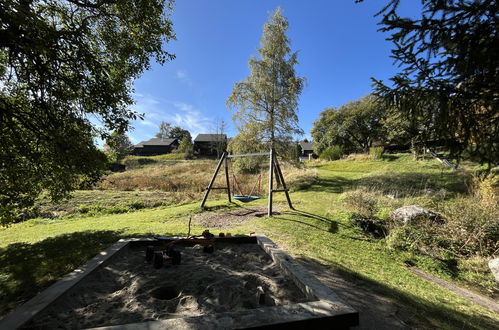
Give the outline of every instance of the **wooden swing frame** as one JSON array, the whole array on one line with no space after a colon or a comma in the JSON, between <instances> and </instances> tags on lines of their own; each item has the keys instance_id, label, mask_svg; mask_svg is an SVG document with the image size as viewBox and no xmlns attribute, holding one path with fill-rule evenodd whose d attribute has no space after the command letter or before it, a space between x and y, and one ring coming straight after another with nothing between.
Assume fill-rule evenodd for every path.
<instances>
[{"instance_id":1,"label":"wooden swing frame","mask_svg":"<svg viewBox=\"0 0 499 330\"><path fill-rule=\"evenodd\" d=\"M275 152L272 148L269 152L238 154L231 155L226 152L223 153L219 161L208 186L207 187L201 204L201 208L205 208L206 201L211 190L226 190L227 192L228 201L232 204L229 176L229 159L234 158L261 156L269 156L268 201L268 216L272 218L272 212L273 194L277 192L284 192L290 209L294 210L284 178ZM212 187L223 163L224 165L226 182L226 186L218 187ZM275 179L277 185L281 185L283 189L273 189L273 183Z\"/></svg>"}]
</instances>

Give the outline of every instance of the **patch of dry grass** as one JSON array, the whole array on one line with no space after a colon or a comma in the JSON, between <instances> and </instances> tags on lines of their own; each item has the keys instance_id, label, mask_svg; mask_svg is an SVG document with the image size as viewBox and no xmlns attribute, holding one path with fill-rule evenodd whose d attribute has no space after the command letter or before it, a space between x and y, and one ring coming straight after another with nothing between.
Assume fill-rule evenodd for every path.
<instances>
[{"instance_id":1,"label":"patch of dry grass","mask_svg":"<svg viewBox=\"0 0 499 330\"><path fill-rule=\"evenodd\" d=\"M136 168L119 173L114 173L104 178L97 184L96 188L104 190L122 190L126 191L139 190L177 192L196 193L202 192L207 186L212 174L213 170L216 165L216 161L190 161L188 162L181 162L169 164L154 164L143 167Z\"/></svg>"},{"instance_id":2,"label":"patch of dry grass","mask_svg":"<svg viewBox=\"0 0 499 330\"><path fill-rule=\"evenodd\" d=\"M499 221L497 185L497 178L493 176L482 177L464 173L457 173L451 178L435 180L427 173L419 173L412 182L407 175L394 174L383 176L383 180L371 180L381 176L375 172L358 180L358 187L344 193L342 197L346 207L351 213L352 222L365 230L377 229L376 225L382 226L388 235L386 239L387 245L398 250L409 251L418 255L430 256L437 262L429 266L422 264L417 266L424 268L428 266L438 273L444 273L466 285L472 285L482 291L492 295L498 294L496 285L489 273L486 261L499 253ZM418 219L409 224L404 224L390 219L389 212L401 206L415 204L423 206L439 214L443 220L439 221L424 218ZM403 186L400 182L407 182ZM461 183L456 185L451 183Z\"/></svg>"},{"instance_id":3,"label":"patch of dry grass","mask_svg":"<svg viewBox=\"0 0 499 330\"><path fill-rule=\"evenodd\" d=\"M354 154L350 154L344 158L347 160L352 161L361 161L373 159L372 158L369 154L365 153L356 153Z\"/></svg>"},{"instance_id":4,"label":"patch of dry grass","mask_svg":"<svg viewBox=\"0 0 499 330\"><path fill-rule=\"evenodd\" d=\"M129 170L119 173L114 173L106 177L97 184L96 189L107 190L134 191L136 190L173 192L191 194L198 194L203 192L208 185L217 163L214 159L213 160L174 162L170 164L154 164ZM231 187L235 194L256 194L266 191L268 176L268 166L256 174L248 174L236 173L229 167L229 179ZM297 168L290 164L282 164L282 170L289 189L293 191L302 190L311 186L317 178L317 173L316 169ZM216 179L215 186L225 186L225 174L222 167ZM221 193L220 190L214 193ZM258 182L261 175L260 184Z\"/></svg>"}]
</instances>

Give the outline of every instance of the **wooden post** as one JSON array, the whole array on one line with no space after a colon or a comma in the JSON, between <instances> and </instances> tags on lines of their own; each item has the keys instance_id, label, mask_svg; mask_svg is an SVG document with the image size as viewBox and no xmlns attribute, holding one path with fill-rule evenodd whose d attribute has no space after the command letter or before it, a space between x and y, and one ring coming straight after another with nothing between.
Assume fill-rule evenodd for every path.
<instances>
[{"instance_id":1,"label":"wooden post","mask_svg":"<svg viewBox=\"0 0 499 330\"><path fill-rule=\"evenodd\" d=\"M227 188L227 194L229 203L231 203L231 195L230 184L229 177L228 164L228 160L226 157L224 160L225 173Z\"/></svg>"},{"instance_id":2,"label":"wooden post","mask_svg":"<svg viewBox=\"0 0 499 330\"><path fill-rule=\"evenodd\" d=\"M268 188L269 192L268 199L268 216L271 217L272 215L272 207L273 187L273 176L274 170L273 172L274 166L274 152L272 147L270 151L269 172L269 179Z\"/></svg>"},{"instance_id":3,"label":"wooden post","mask_svg":"<svg viewBox=\"0 0 499 330\"><path fill-rule=\"evenodd\" d=\"M294 210L294 208L292 205L292 203L289 194L280 166L276 156L275 162L275 166L280 177L282 186L285 193L288 204L290 208L290 209Z\"/></svg>"},{"instance_id":4,"label":"wooden post","mask_svg":"<svg viewBox=\"0 0 499 330\"><path fill-rule=\"evenodd\" d=\"M278 188L283 186L281 178L278 172L277 165L276 167L277 161L277 157L275 154L274 165L274 175L276 183L276 187Z\"/></svg>"},{"instance_id":5,"label":"wooden post","mask_svg":"<svg viewBox=\"0 0 499 330\"><path fill-rule=\"evenodd\" d=\"M203 200L201 204L201 208L204 208L204 206L210 191L216 178L216 177L221 166L226 157L226 152L224 152L221 157L219 162L215 170L212 178L208 186L204 196Z\"/></svg>"}]
</instances>

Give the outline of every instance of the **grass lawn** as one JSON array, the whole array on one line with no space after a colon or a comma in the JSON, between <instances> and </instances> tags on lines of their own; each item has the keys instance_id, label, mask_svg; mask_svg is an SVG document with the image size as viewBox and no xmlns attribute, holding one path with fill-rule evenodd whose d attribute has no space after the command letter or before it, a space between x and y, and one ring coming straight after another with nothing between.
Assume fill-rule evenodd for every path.
<instances>
[{"instance_id":1,"label":"grass lawn","mask_svg":"<svg viewBox=\"0 0 499 330\"><path fill-rule=\"evenodd\" d=\"M390 207L407 202L421 202L424 206L432 201L426 192L444 189L449 200L462 191L468 179L465 175L444 169L437 161L412 161L409 156L394 156L383 160L350 161L346 160L314 165L319 173L319 180L307 189L293 192L291 196L296 210L287 210L283 196L277 196L276 201L280 206L280 214L272 218L258 218L230 229L233 234L255 232L267 235L283 248L298 258L314 260L330 266L336 271L353 281L361 281L371 284L381 293L395 298L415 314L437 327L490 329L499 327L499 317L492 312L476 305L432 283L422 280L407 269L408 262L447 279L463 284L470 275L452 276L446 272L442 264L429 257L388 248L384 240L368 237L350 221L351 212L345 205L345 192L358 187L378 185L389 194L396 187L405 187L397 190L399 195ZM55 219L35 219L0 229L0 316L28 299L66 273L80 265L119 238L157 235L186 235L189 216L200 211L198 201L182 205L139 210L127 213L105 215L64 217ZM238 207L222 201L209 200L208 205L212 212L222 212L225 208ZM477 279L482 287L496 287L492 275L478 272ZM205 228L193 226L192 232L199 233ZM262 199L251 205L265 205L266 200ZM380 217L388 211L381 208Z\"/></svg>"}]
</instances>

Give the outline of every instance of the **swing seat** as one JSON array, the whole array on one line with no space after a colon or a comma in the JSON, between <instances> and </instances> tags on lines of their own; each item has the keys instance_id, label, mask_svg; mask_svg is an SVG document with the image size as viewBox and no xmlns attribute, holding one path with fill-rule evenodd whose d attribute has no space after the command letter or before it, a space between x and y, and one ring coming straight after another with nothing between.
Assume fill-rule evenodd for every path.
<instances>
[{"instance_id":1,"label":"swing seat","mask_svg":"<svg viewBox=\"0 0 499 330\"><path fill-rule=\"evenodd\" d=\"M247 203L261 198L259 196L249 195L235 195L237 196L233 196L233 199L240 201L244 203Z\"/></svg>"}]
</instances>

